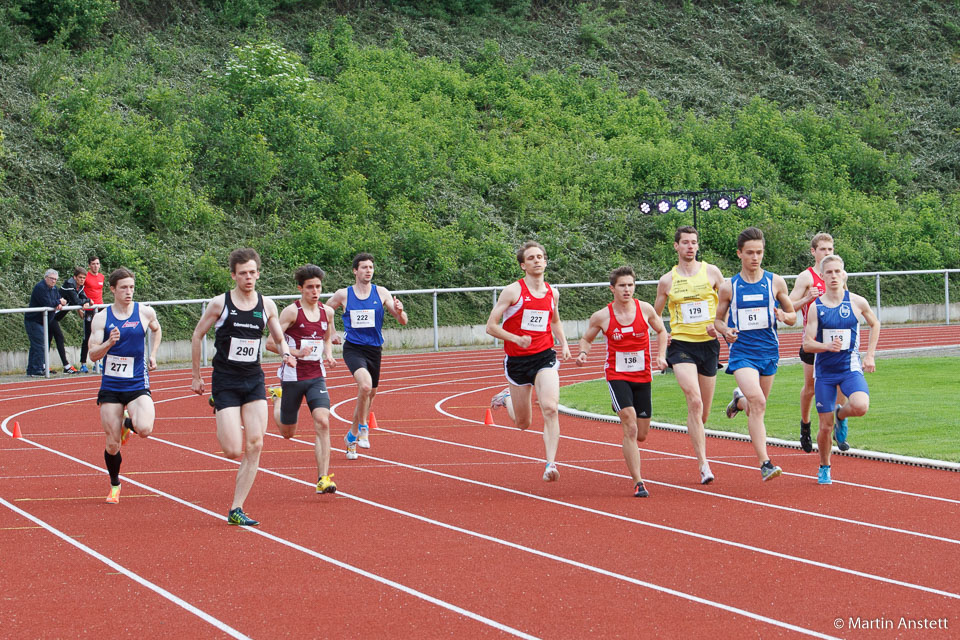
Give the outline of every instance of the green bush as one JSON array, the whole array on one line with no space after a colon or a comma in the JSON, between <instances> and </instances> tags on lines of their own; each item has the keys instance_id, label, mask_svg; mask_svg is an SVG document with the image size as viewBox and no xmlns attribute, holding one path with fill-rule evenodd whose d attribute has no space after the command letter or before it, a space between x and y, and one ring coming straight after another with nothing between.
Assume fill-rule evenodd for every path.
<instances>
[{"instance_id":1,"label":"green bush","mask_svg":"<svg viewBox=\"0 0 960 640\"><path fill-rule=\"evenodd\" d=\"M17 0L16 4L25 16L26 21L37 39L44 41L54 38L74 44L84 43L97 37L103 27L118 10L118 0Z\"/></svg>"}]
</instances>

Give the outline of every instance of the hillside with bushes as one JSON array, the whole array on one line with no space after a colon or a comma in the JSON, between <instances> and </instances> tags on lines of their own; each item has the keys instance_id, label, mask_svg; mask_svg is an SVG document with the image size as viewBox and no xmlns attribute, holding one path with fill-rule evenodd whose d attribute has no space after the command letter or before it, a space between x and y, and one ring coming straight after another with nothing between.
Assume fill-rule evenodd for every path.
<instances>
[{"instance_id":1,"label":"hillside with bushes","mask_svg":"<svg viewBox=\"0 0 960 640\"><path fill-rule=\"evenodd\" d=\"M45 267L68 271L96 252L108 270L123 264L136 272L140 300L214 296L230 284L225 255L236 246L253 245L264 257L262 292L290 294L293 268L310 261L329 271L328 290L350 283L349 259L360 250L376 254L380 283L395 289L503 284L517 275L514 246L531 237L547 246L552 282L601 281L617 264L632 263L642 278L654 278L673 264L672 230L691 221L690 212L643 217L636 206L641 193L745 186L753 195L749 209L700 215L704 257L731 273L736 262L734 238L743 226L757 225L768 234L767 267L793 274L809 264L808 240L816 231L830 231L850 271L960 267L960 2L725 1L535 2L531 0L283 1L12 0L0 14L0 306L23 307ZM942 276L886 295L886 302L942 300ZM485 294L443 311L442 322L476 321L490 302ZM195 319L191 312L163 309L167 336L184 338ZM22 344L22 326L7 319L0 327L5 349ZM414 324L430 323L423 301L411 301Z\"/></svg>"}]
</instances>

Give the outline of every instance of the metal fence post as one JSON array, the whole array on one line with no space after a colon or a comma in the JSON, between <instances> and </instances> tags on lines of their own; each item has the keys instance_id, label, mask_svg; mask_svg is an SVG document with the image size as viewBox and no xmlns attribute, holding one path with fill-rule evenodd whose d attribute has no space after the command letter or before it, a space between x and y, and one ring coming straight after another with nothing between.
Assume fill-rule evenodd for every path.
<instances>
[{"instance_id":1,"label":"metal fence post","mask_svg":"<svg viewBox=\"0 0 960 640\"><path fill-rule=\"evenodd\" d=\"M44 346L43 350L44 358L44 376L50 379L49 342L48 312L44 311L43 314L43 326Z\"/></svg>"},{"instance_id":2,"label":"metal fence post","mask_svg":"<svg viewBox=\"0 0 960 640\"><path fill-rule=\"evenodd\" d=\"M208 355L207 335L206 333L203 335L201 348L202 354L202 364L205 368L208 364ZM201 305L201 319L205 314L207 306L207 302L203 302Z\"/></svg>"},{"instance_id":3,"label":"metal fence post","mask_svg":"<svg viewBox=\"0 0 960 640\"><path fill-rule=\"evenodd\" d=\"M944 272L945 282L944 280L945 294L945 312L946 324L949 325L950 323L950 306L949 283L949 271L945 270Z\"/></svg>"},{"instance_id":4,"label":"metal fence post","mask_svg":"<svg viewBox=\"0 0 960 640\"><path fill-rule=\"evenodd\" d=\"M434 350L439 352L439 338L438 315L438 294L436 290L434 290L432 295L433 299L433 322L434 344Z\"/></svg>"},{"instance_id":5,"label":"metal fence post","mask_svg":"<svg viewBox=\"0 0 960 640\"><path fill-rule=\"evenodd\" d=\"M493 303L494 308L496 305L498 296L498 292L496 288L492 291ZM494 338L494 347L499 346L499 339L495 337Z\"/></svg>"},{"instance_id":6,"label":"metal fence post","mask_svg":"<svg viewBox=\"0 0 960 640\"><path fill-rule=\"evenodd\" d=\"M881 307L880 284L880 275L878 272L875 277L875 282L876 304L877 312L876 314L878 319L881 319Z\"/></svg>"}]
</instances>

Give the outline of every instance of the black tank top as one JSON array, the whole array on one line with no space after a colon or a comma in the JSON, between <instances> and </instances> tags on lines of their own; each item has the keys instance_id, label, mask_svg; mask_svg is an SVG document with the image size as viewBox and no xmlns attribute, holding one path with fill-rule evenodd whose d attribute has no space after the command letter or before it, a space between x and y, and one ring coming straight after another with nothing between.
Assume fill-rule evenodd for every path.
<instances>
[{"instance_id":1,"label":"black tank top","mask_svg":"<svg viewBox=\"0 0 960 640\"><path fill-rule=\"evenodd\" d=\"M231 293L226 292L223 311L217 321L214 344L216 351L212 362L215 371L219 373L246 376L260 372L260 347L266 322L262 295L257 294L257 304L252 310L240 310L233 304Z\"/></svg>"}]
</instances>

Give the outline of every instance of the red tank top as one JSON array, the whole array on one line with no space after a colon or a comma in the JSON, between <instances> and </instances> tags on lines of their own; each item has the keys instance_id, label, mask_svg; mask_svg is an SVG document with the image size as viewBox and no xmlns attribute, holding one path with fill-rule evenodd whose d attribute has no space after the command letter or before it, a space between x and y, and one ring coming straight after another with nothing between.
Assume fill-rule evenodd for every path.
<instances>
[{"instance_id":1,"label":"red tank top","mask_svg":"<svg viewBox=\"0 0 960 640\"><path fill-rule=\"evenodd\" d=\"M103 273L99 273L95 274L88 271L84 286L84 292L91 301L97 304L103 304L103 291L105 278Z\"/></svg>"},{"instance_id":2,"label":"red tank top","mask_svg":"<svg viewBox=\"0 0 960 640\"><path fill-rule=\"evenodd\" d=\"M650 345L647 323L644 318L638 300L634 300L636 304L635 318L630 325L622 325L618 322L611 303L607 306L610 317L609 326L605 332L607 348L607 357L604 369L607 380L623 380L633 382L651 382L651 368Z\"/></svg>"},{"instance_id":3,"label":"red tank top","mask_svg":"<svg viewBox=\"0 0 960 640\"><path fill-rule=\"evenodd\" d=\"M297 312L297 319L285 332L285 338L288 345L292 348L300 349L304 346L312 346L313 350L310 355L298 358L296 367L292 367L282 364L278 372L278 377L284 381L303 381L325 376L325 369L322 362L323 354L323 344L328 328L326 314L323 305L319 305L320 313L320 321L311 321L306 317L300 300L296 300Z\"/></svg>"},{"instance_id":4,"label":"red tank top","mask_svg":"<svg viewBox=\"0 0 960 640\"><path fill-rule=\"evenodd\" d=\"M507 356L524 356L537 354L553 347L554 342L551 327L551 323L555 310L555 299L551 286L545 282L546 294L542 298L533 297L524 280L519 280L521 291L520 298L504 312L503 329L516 335L527 335L531 337L531 345L525 349L510 341L505 341L504 346Z\"/></svg>"},{"instance_id":5,"label":"red tank top","mask_svg":"<svg viewBox=\"0 0 960 640\"><path fill-rule=\"evenodd\" d=\"M812 286L818 290L818 297L824 294L826 289L824 280L817 273L813 267L807 269L810 273L812 277ZM802 307L803 325L805 325L807 321L807 315L809 307L815 301L811 301Z\"/></svg>"}]
</instances>

